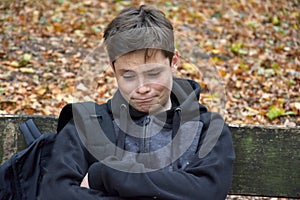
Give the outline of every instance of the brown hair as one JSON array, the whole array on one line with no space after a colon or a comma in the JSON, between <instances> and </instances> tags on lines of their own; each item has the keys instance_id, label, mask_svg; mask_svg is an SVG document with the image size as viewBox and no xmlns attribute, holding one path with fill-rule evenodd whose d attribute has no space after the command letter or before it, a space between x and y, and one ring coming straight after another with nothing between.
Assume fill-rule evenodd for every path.
<instances>
[{"instance_id":1,"label":"brown hair","mask_svg":"<svg viewBox=\"0 0 300 200\"><path fill-rule=\"evenodd\" d=\"M173 27L169 20L165 16L163 12L157 9L153 8L149 8L143 5L138 8L132 7L127 8L122 11L109 23L104 32L104 41L110 59L112 63L120 56L133 51L145 49L145 60L155 54L156 50L161 50L165 56L169 58L171 64L175 49L174 44L174 36Z\"/></svg>"}]
</instances>

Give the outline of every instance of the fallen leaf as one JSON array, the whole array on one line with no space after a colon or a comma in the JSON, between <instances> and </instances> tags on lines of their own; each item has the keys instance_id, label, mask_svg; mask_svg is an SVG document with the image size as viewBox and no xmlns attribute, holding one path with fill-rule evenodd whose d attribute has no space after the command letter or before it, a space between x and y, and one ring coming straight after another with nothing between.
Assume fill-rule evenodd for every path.
<instances>
[{"instance_id":1,"label":"fallen leaf","mask_svg":"<svg viewBox=\"0 0 300 200\"><path fill-rule=\"evenodd\" d=\"M20 69L19 68L20 72L25 73L35 73L34 69L32 68L23 68L25 67L21 68Z\"/></svg>"}]
</instances>

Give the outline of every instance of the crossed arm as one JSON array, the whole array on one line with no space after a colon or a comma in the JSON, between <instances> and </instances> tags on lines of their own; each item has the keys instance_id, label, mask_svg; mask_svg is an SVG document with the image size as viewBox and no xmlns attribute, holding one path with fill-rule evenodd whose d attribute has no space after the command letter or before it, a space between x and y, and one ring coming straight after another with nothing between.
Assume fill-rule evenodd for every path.
<instances>
[{"instance_id":1,"label":"crossed arm","mask_svg":"<svg viewBox=\"0 0 300 200\"><path fill-rule=\"evenodd\" d=\"M231 183L232 171L232 163L234 158L234 154L231 139L231 135L225 126L215 146L208 155L200 159L198 155L195 155L190 164L184 169L180 169L172 171L162 169L150 172L147 172L143 164L126 160L118 160L117 158L111 157L101 162L96 162L89 167L88 172L82 182L82 186L87 186L93 189L104 191L109 194L127 198L135 197L142 198L175 199L225 199ZM132 171L133 168L135 173L124 172L126 171ZM125 170L116 170L121 168Z\"/></svg>"},{"instance_id":2,"label":"crossed arm","mask_svg":"<svg viewBox=\"0 0 300 200\"><path fill-rule=\"evenodd\" d=\"M73 122L67 124L63 131L60 132L54 147L54 156L51 161L51 165L49 170L41 185L40 196L47 199L122 199L131 198L148 199L152 198L171 199L224 199L229 189L231 183L232 169L232 164L234 156L230 133L225 126L217 143L209 154L205 157L201 159L196 154L190 164L184 169L169 171L163 169L145 173L129 173L115 169L119 167L135 168L143 172L145 171L144 166L138 163L115 159L114 157L109 158L102 162L95 162L84 147L75 131Z\"/></svg>"}]
</instances>

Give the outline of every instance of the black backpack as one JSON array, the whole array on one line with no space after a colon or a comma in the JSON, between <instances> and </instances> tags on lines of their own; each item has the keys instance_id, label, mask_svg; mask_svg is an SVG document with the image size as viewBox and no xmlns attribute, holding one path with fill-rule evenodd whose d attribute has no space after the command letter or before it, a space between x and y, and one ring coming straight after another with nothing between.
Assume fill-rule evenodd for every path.
<instances>
[{"instance_id":1,"label":"black backpack","mask_svg":"<svg viewBox=\"0 0 300 200\"><path fill-rule=\"evenodd\" d=\"M38 190L39 181L40 181L43 175L47 170L47 161L51 154L52 147L56 137L56 133L49 133L41 134L37 128L33 120L31 118L19 127L24 137L28 147L20 152L19 152L14 155L2 165L0 167L0 200L22 200L26 199L30 200L36 199L36 195Z\"/></svg>"},{"instance_id":2,"label":"black backpack","mask_svg":"<svg viewBox=\"0 0 300 200\"><path fill-rule=\"evenodd\" d=\"M39 184L42 178L47 171L47 167L48 161L51 155L53 145L57 135L56 133L46 133L42 134L37 127L31 118L24 123L20 125L20 130L22 133L28 146L27 148L17 153L0 166L0 200L34 200L38 196ZM67 124L72 117L72 104L69 104L64 107L59 117L57 131L58 132ZM106 121L99 123L104 124L111 123L111 119L108 115L106 105L104 104L100 105L92 103L85 103L96 107L96 112L105 116Z\"/></svg>"}]
</instances>

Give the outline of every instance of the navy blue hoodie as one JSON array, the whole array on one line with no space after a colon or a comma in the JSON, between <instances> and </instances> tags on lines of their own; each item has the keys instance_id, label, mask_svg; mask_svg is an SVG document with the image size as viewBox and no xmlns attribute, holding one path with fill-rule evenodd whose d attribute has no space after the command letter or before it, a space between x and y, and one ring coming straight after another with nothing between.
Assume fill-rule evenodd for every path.
<instances>
[{"instance_id":1,"label":"navy blue hoodie","mask_svg":"<svg viewBox=\"0 0 300 200\"><path fill-rule=\"evenodd\" d=\"M39 199L129 199L205 199L212 200L225 199L230 187L232 177L233 163L235 156L230 132L226 124L219 114L208 112L198 101L200 94L200 87L196 82L183 79L174 79L171 97L172 103L172 108L165 112L149 114L140 112L129 106L118 91L113 98L106 103L107 114L99 113L95 110L87 108L86 104L73 105L73 117L59 132L54 147L52 157L49 163L49 170L42 181L39 195ZM89 181L90 189L80 187L80 183L87 172ZM105 125L93 122L92 117L98 122L107 118L111 118Z\"/></svg>"}]
</instances>

